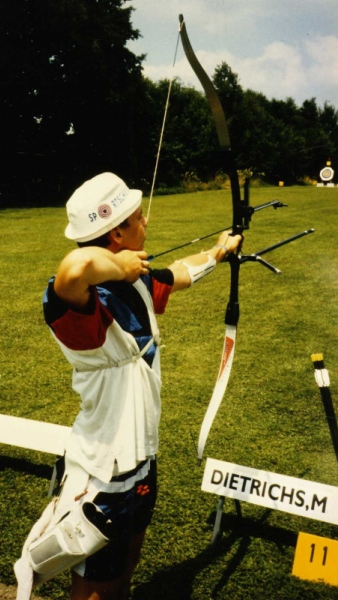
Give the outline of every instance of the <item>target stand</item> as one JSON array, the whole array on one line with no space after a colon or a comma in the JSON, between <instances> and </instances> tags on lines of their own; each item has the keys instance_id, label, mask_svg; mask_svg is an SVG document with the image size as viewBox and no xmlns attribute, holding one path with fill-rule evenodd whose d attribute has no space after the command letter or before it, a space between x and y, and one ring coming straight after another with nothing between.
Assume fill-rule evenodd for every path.
<instances>
[{"instance_id":1,"label":"target stand","mask_svg":"<svg viewBox=\"0 0 338 600\"><path fill-rule=\"evenodd\" d=\"M317 187L334 187L334 183L332 182L334 175L334 171L331 167L331 161L327 161L327 165L322 170L321 168L320 175L321 183L317 183Z\"/></svg>"}]
</instances>

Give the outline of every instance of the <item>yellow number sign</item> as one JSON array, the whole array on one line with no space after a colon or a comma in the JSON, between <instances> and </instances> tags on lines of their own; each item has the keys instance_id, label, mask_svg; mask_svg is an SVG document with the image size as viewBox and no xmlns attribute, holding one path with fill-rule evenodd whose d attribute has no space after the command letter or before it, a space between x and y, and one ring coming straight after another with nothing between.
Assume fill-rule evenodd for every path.
<instances>
[{"instance_id":1,"label":"yellow number sign","mask_svg":"<svg viewBox=\"0 0 338 600\"><path fill-rule=\"evenodd\" d=\"M321 581L333 585L338 586L338 571L337 567L338 561L338 541L327 538L317 536L300 532L298 537L293 566L292 574L301 579L313 581Z\"/></svg>"}]
</instances>

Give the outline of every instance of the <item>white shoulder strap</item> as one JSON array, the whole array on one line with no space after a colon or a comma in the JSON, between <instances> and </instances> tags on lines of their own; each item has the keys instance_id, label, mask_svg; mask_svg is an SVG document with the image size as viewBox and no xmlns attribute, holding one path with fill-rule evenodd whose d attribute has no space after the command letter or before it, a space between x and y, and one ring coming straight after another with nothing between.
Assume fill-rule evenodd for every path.
<instances>
[{"instance_id":1,"label":"white shoulder strap","mask_svg":"<svg viewBox=\"0 0 338 600\"><path fill-rule=\"evenodd\" d=\"M160 340L159 331L155 314L154 309L153 302L149 292L146 286L141 279L139 279L133 284L135 288L139 293L144 301L148 310L152 335L156 344L160 346Z\"/></svg>"}]
</instances>

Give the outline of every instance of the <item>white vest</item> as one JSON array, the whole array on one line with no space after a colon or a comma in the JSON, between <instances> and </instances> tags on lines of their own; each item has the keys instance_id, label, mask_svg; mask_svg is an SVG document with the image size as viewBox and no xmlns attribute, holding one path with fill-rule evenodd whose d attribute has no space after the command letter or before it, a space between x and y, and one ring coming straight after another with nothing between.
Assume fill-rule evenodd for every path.
<instances>
[{"instance_id":1,"label":"white vest","mask_svg":"<svg viewBox=\"0 0 338 600\"><path fill-rule=\"evenodd\" d=\"M145 361L133 336L122 329L115 319L106 331L106 339L101 347L93 350L78 351L69 349L53 335L67 359L73 367L73 389L81 396L81 409L75 420L66 450L67 456L77 462L90 474L105 482L109 482L113 474L125 472L134 468L138 462L156 453L158 449L158 430L161 407L160 397L161 381L159 347L157 346L155 357L151 368ZM147 306L154 341L158 344L159 334L151 297L143 282L139 280L133 285L141 295ZM115 366L122 362L123 366Z\"/></svg>"}]
</instances>

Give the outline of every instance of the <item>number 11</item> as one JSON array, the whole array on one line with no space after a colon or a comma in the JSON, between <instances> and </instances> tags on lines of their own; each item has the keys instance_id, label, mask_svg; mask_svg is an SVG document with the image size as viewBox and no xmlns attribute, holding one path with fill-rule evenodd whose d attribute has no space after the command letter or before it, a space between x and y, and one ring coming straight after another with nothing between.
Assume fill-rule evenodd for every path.
<instances>
[{"instance_id":1,"label":"number 11","mask_svg":"<svg viewBox=\"0 0 338 600\"><path fill-rule=\"evenodd\" d=\"M328 550L328 546L324 546L323 551L323 555L322 566L325 566L327 557ZM310 547L311 547L310 558L310 562L312 563L314 559L315 550L316 544L314 543L312 543Z\"/></svg>"}]
</instances>

